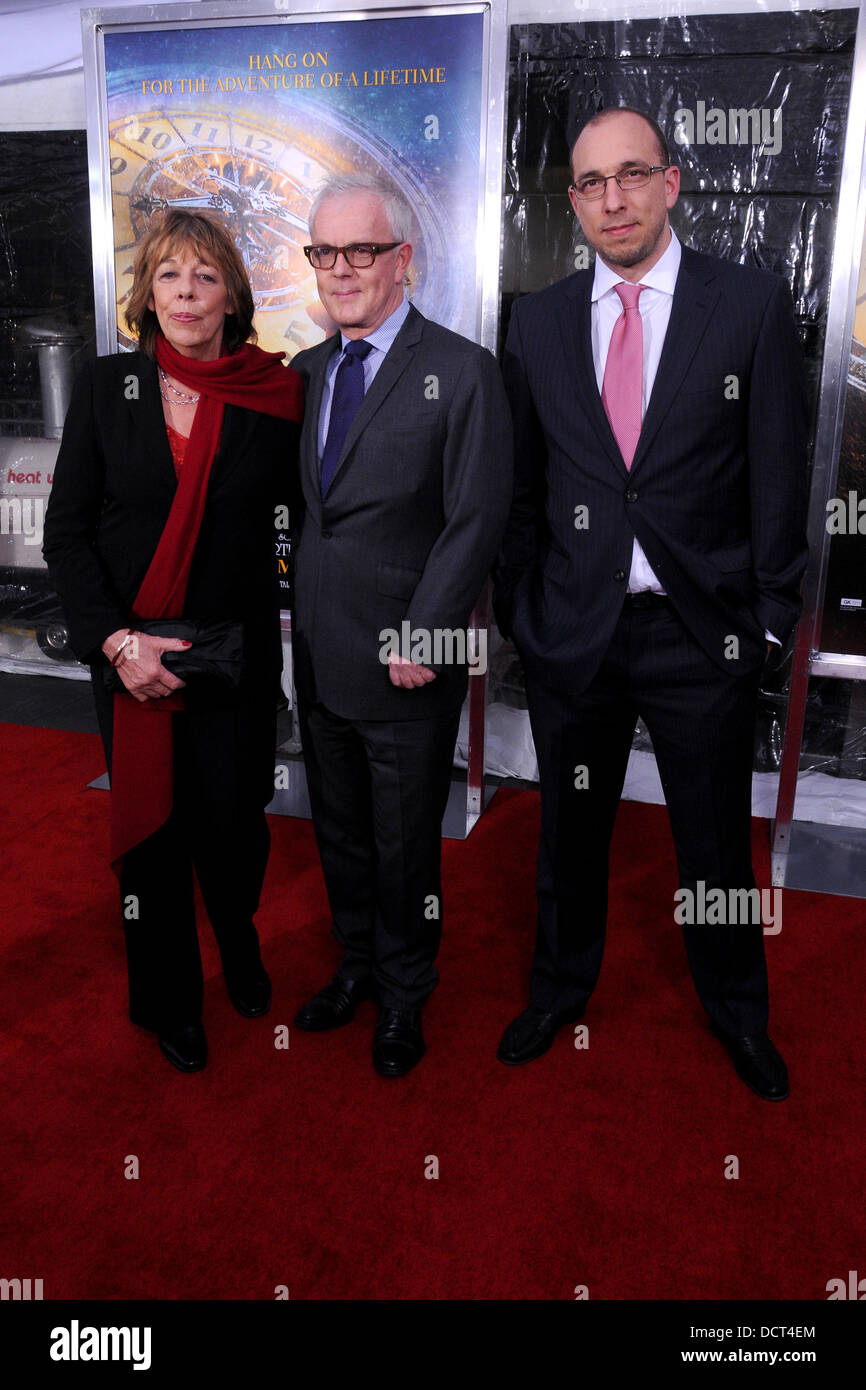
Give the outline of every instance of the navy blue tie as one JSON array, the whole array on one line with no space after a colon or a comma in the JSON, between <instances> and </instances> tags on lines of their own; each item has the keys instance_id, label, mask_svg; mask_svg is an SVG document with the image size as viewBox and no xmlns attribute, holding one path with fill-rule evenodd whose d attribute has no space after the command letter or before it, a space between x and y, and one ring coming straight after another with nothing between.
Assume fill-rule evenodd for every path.
<instances>
[{"instance_id":1,"label":"navy blue tie","mask_svg":"<svg viewBox=\"0 0 866 1390\"><path fill-rule=\"evenodd\" d=\"M373 344L361 339L351 341L347 346L336 375L327 436L323 453L321 469L321 492L324 497L333 479L348 431L364 396L364 375L363 360L372 349Z\"/></svg>"}]
</instances>

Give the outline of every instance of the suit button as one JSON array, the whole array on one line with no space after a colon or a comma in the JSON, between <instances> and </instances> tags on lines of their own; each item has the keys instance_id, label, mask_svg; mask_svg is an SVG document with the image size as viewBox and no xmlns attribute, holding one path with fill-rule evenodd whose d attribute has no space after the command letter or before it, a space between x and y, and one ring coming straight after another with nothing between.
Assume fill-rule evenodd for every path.
<instances>
[{"instance_id":1,"label":"suit button","mask_svg":"<svg viewBox=\"0 0 866 1390\"><path fill-rule=\"evenodd\" d=\"M326 539L330 539L332 536L332 530L325 528L327 529L322 529L321 534L322 538Z\"/></svg>"},{"instance_id":2,"label":"suit button","mask_svg":"<svg viewBox=\"0 0 866 1390\"><path fill-rule=\"evenodd\" d=\"M626 578L625 570L619 569L615 571L613 577L616 582L624 582Z\"/></svg>"},{"instance_id":3,"label":"suit button","mask_svg":"<svg viewBox=\"0 0 866 1390\"><path fill-rule=\"evenodd\" d=\"M638 493L633 489L629 489L625 494L625 500L630 503L635 503L638 499Z\"/></svg>"}]
</instances>

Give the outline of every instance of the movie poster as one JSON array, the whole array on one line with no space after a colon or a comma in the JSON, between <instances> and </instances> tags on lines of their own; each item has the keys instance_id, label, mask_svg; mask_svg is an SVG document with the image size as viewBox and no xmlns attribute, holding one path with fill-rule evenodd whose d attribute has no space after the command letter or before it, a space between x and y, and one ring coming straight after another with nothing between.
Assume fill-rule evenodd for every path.
<instances>
[{"instance_id":1,"label":"movie poster","mask_svg":"<svg viewBox=\"0 0 866 1390\"><path fill-rule=\"evenodd\" d=\"M315 275L303 253L310 205L324 179L342 171L382 173L401 189L416 213L409 295L422 313L466 336L480 339L483 261L477 242L483 219L485 107L485 5L455 13L430 10L385 17L236 21L188 21L104 31L105 119L113 231L113 289L118 347L134 348L123 314L132 288L135 248L155 217L168 208L210 209L226 219L247 266L256 304L255 326L261 348L293 356L335 330L317 298ZM275 546L283 608L290 607L289 535L279 531Z\"/></svg>"},{"instance_id":2,"label":"movie poster","mask_svg":"<svg viewBox=\"0 0 866 1390\"><path fill-rule=\"evenodd\" d=\"M470 338L479 336L480 286L476 250L483 186L484 13L482 8L460 13L421 12L399 17L200 24L104 32L109 171L114 228L114 286L119 346L132 347L122 315L131 289L135 247L155 214L168 207L211 208L226 217L247 265L257 305L256 326L262 348L294 353L319 341L330 329L316 294L314 274L303 255L309 207L322 180L339 171L382 172L400 187L415 210L418 224L411 295L418 309Z\"/></svg>"},{"instance_id":3,"label":"movie poster","mask_svg":"<svg viewBox=\"0 0 866 1390\"><path fill-rule=\"evenodd\" d=\"M864 236L849 357L837 483L834 497L828 502L826 523L830 542L821 634L818 645L822 651L866 657L866 234L864 230Z\"/></svg>"}]
</instances>

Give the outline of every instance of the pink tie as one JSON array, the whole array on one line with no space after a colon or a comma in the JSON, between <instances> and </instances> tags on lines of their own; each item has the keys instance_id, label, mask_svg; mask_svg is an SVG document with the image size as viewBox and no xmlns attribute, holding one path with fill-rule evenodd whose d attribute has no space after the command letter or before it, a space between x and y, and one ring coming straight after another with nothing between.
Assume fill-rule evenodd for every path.
<instances>
[{"instance_id":1,"label":"pink tie","mask_svg":"<svg viewBox=\"0 0 866 1390\"><path fill-rule=\"evenodd\" d=\"M630 469L640 434L642 420L643 336L638 300L644 286L621 282L614 287L623 305L623 312L616 322L612 333L605 368L602 390L602 402L626 465Z\"/></svg>"}]
</instances>

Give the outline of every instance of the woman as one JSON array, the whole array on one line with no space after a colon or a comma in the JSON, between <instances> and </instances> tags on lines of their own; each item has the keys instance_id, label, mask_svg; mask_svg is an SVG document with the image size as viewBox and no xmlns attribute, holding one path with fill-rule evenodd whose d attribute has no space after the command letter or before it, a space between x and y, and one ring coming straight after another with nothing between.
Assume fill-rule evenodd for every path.
<instances>
[{"instance_id":1,"label":"woman","mask_svg":"<svg viewBox=\"0 0 866 1390\"><path fill-rule=\"evenodd\" d=\"M94 695L112 783L112 864L119 873L132 1022L156 1032L162 1052L179 1071L199 1071L207 1062L207 1043L202 1023L203 977L194 910L193 866L216 938L231 1001L246 1018L263 1015L271 1001L254 922L270 844L264 809L273 794L276 704L281 655L274 539L275 507L291 504L301 406L300 378L281 359L252 345L253 298L242 260L226 229L200 212L171 211L140 243L126 317L140 350L92 361L78 380L67 417L45 522L44 555L69 623L73 651L91 665ZM162 654L187 650L189 643L136 630L146 620L179 618L243 624L243 675L233 688L190 676L184 683L163 664ZM105 681L112 666L124 690L111 695Z\"/></svg>"}]
</instances>

